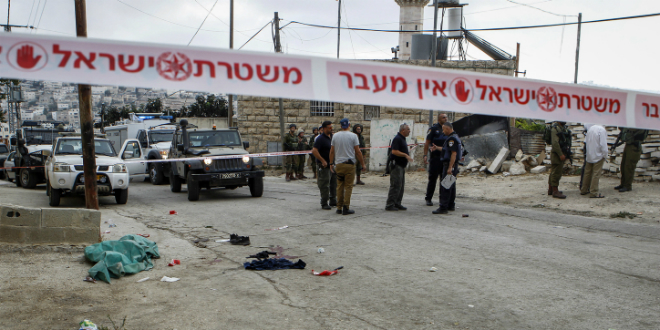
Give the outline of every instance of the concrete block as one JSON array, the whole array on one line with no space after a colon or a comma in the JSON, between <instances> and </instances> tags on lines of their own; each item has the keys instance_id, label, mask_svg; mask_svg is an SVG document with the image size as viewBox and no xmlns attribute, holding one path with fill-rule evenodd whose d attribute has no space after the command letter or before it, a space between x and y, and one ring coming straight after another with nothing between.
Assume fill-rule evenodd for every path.
<instances>
[{"instance_id":1,"label":"concrete block","mask_svg":"<svg viewBox=\"0 0 660 330\"><path fill-rule=\"evenodd\" d=\"M660 158L660 151L655 151L656 152L652 152L650 155L650 157L655 158Z\"/></svg>"},{"instance_id":2,"label":"concrete block","mask_svg":"<svg viewBox=\"0 0 660 330\"><path fill-rule=\"evenodd\" d=\"M653 165L651 160L649 159L643 159L639 161L638 162L636 167L639 168L647 168L652 166Z\"/></svg>"},{"instance_id":3,"label":"concrete block","mask_svg":"<svg viewBox=\"0 0 660 330\"><path fill-rule=\"evenodd\" d=\"M31 208L9 205L4 205L0 207L0 225L15 226L24 226L39 227L41 224L41 209L37 208Z\"/></svg>"},{"instance_id":4,"label":"concrete block","mask_svg":"<svg viewBox=\"0 0 660 330\"><path fill-rule=\"evenodd\" d=\"M87 228L91 228L99 231L101 222L101 211L82 209L60 208L55 209L53 208L47 208L42 210L42 218L41 227L64 227Z\"/></svg>"},{"instance_id":5,"label":"concrete block","mask_svg":"<svg viewBox=\"0 0 660 330\"><path fill-rule=\"evenodd\" d=\"M508 172L512 175L519 175L526 174L527 172L523 163L518 163L516 162L511 165L509 170Z\"/></svg>"},{"instance_id":6,"label":"concrete block","mask_svg":"<svg viewBox=\"0 0 660 330\"><path fill-rule=\"evenodd\" d=\"M548 167L544 166L540 165L542 166L538 166L531 169L530 172L533 174L538 174L546 172L547 168Z\"/></svg>"},{"instance_id":7,"label":"concrete block","mask_svg":"<svg viewBox=\"0 0 660 330\"><path fill-rule=\"evenodd\" d=\"M488 173L493 174L498 173L500 169L502 164L506 159L510 152L508 148L502 147L499 152L499 153L492 163L487 169Z\"/></svg>"},{"instance_id":8,"label":"concrete block","mask_svg":"<svg viewBox=\"0 0 660 330\"><path fill-rule=\"evenodd\" d=\"M469 169L479 168L483 165L476 160L471 160L466 167L466 169L471 170Z\"/></svg>"},{"instance_id":9,"label":"concrete block","mask_svg":"<svg viewBox=\"0 0 660 330\"><path fill-rule=\"evenodd\" d=\"M492 159L496 158L500 149L508 146L508 138L505 131L498 131L496 132L481 134L477 134L460 138L465 145L465 149L470 153L466 157L466 161L482 158L487 159Z\"/></svg>"},{"instance_id":10,"label":"concrete block","mask_svg":"<svg viewBox=\"0 0 660 330\"><path fill-rule=\"evenodd\" d=\"M652 175L652 179L655 181L660 181L660 175Z\"/></svg>"},{"instance_id":11,"label":"concrete block","mask_svg":"<svg viewBox=\"0 0 660 330\"><path fill-rule=\"evenodd\" d=\"M484 172L488 169L487 168L486 166L482 166L479 170L480 172Z\"/></svg>"},{"instance_id":12,"label":"concrete block","mask_svg":"<svg viewBox=\"0 0 660 330\"><path fill-rule=\"evenodd\" d=\"M513 161L506 161L502 163L501 170L503 172L508 172L511 167L515 162Z\"/></svg>"},{"instance_id":13,"label":"concrete block","mask_svg":"<svg viewBox=\"0 0 660 330\"><path fill-rule=\"evenodd\" d=\"M519 163L524 155L523 151L521 149L519 150L518 151L515 156L515 160Z\"/></svg>"},{"instance_id":14,"label":"concrete block","mask_svg":"<svg viewBox=\"0 0 660 330\"><path fill-rule=\"evenodd\" d=\"M0 241L7 243L30 244L37 244L54 243L59 244L64 242L64 234L62 228L43 228L37 227L15 226L0 226Z\"/></svg>"}]
</instances>

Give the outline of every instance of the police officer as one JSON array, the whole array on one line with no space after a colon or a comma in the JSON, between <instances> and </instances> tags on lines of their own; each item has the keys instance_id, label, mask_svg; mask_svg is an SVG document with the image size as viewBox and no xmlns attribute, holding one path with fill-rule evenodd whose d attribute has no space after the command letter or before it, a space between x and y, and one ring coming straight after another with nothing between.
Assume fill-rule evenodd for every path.
<instances>
[{"instance_id":1,"label":"police officer","mask_svg":"<svg viewBox=\"0 0 660 330\"><path fill-rule=\"evenodd\" d=\"M401 204L404 192L405 184L405 170L408 163L414 161L409 155L409 150L406 139L410 134L410 126L404 123L400 125L399 132L393 140L391 144L392 154L392 161L394 161L394 165L391 169L390 180L390 186L386 206L387 211L404 211L408 209Z\"/></svg>"},{"instance_id":2,"label":"police officer","mask_svg":"<svg viewBox=\"0 0 660 330\"><path fill-rule=\"evenodd\" d=\"M289 124L289 133L285 134L283 141L283 151L297 151L298 147L298 138L295 132L298 127L294 124ZM298 155L289 155L285 157L286 181L297 180L294 173L297 169L298 165Z\"/></svg>"},{"instance_id":3,"label":"police officer","mask_svg":"<svg viewBox=\"0 0 660 330\"><path fill-rule=\"evenodd\" d=\"M613 188L621 192L631 191L636 166L641 157L641 144L646 138L648 134L648 130L623 128L620 133L621 140L626 144L624 150L620 167L621 175L620 185Z\"/></svg>"},{"instance_id":4,"label":"police officer","mask_svg":"<svg viewBox=\"0 0 660 330\"><path fill-rule=\"evenodd\" d=\"M312 150L313 148L314 143L316 139L319 134L319 128L314 128L313 131L313 136L310 138L307 151L308 150ZM311 166L313 173L313 178L316 179L317 177L317 164L313 155L314 154L310 154L310 158Z\"/></svg>"},{"instance_id":5,"label":"police officer","mask_svg":"<svg viewBox=\"0 0 660 330\"><path fill-rule=\"evenodd\" d=\"M441 161L442 165L441 176L441 180L444 180L447 175L452 175L455 177L458 173L458 163L462 156L462 143L457 134L453 129L453 125L446 121L442 126L444 134L447 138L442 148L442 156ZM434 214L446 214L450 211L455 211L456 185L455 181L449 188L445 188L441 183L440 188L440 207L432 212ZM431 148L432 151L439 150L437 145Z\"/></svg>"},{"instance_id":6,"label":"police officer","mask_svg":"<svg viewBox=\"0 0 660 330\"><path fill-rule=\"evenodd\" d=\"M446 114L442 113L438 115L438 123L432 126L426 138L424 149L424 162L429 165L428 172L428 180L426 196L425 198L427 206L434 206L432 201L438 179L442 170L442 164L441 160L442 156L442 147L447 139L447 137L443 132L443 125L448 119ZM436 147L432 152L428 156L428 150L434 146Z\"/></svg>"},{"instance_id":7,"label":"police officer","mask_svg":"<svg viewBox=\"0 0 660 330\"><path fill-rule=\"evenodd\" d=\"M304 174L305 159L308 155L303 154L298 156L298 166L296 171L297 173L297 179L302 180L307 178ZM304 135L304 130L300 129L298 132L298 150L303 151L310 150L307 138Z\"/></svg>"},{"instance_id":8,"label":"police officer","mask_svg":"<svg viewBox=\"0 0 660 330\"><path fill-rule=\"evenodd\" d=\"M570 132L566 127L564 122L556 122L551 129L551 143L552 147L551 152L551 169L549 177L549 186L548 195L552 195L554 198L565 199L566 197L563 192L558 190L558 185L563 173L563 168L565 161L570 154L566 154L570 152L571 143L569 138Z\"/></svg>"}]
</instances>

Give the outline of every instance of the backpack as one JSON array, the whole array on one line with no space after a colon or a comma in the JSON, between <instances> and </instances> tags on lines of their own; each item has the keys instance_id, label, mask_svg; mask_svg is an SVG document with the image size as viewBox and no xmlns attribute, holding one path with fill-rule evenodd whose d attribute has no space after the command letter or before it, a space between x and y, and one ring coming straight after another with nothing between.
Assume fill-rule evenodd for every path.
<instances>
[{"instance_id":1,"label":"backpack","mask_svg":"<svg viewBox=\"0 0 660 330\"><path fill-rule=\"evenodd\" d=\"M553 124L551 125L546 125L543 134L543 138L545 142L547 145L551 145L552 143L552 129L553 129L555 125Z\"/></svg>"}]
</instances>

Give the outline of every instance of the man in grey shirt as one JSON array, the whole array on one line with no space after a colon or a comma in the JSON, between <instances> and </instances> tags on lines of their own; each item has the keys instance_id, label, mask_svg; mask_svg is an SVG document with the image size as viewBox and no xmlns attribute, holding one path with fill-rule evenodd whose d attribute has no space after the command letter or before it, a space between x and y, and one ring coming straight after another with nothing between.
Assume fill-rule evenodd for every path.
<instances>
[{"instance_id":1,"label":"man in grey shirt","mask_svg":"<svg viewBox=\"0 0 660 330\"><path fill-rule=\"evenodd\" d=\"M335 134L332 139L330 154L330 169L337 174L337 214L349 215L355 213L354 211L349 209L353 186L355 179L355 170L356 158L363 164L365 164L362 154L359 148L359 141L358 136L350 131L350 124L349 119L345 118L340 121L341 131ZM362 165L365 172L366 168Z\"/></svg>"}]
</instances>

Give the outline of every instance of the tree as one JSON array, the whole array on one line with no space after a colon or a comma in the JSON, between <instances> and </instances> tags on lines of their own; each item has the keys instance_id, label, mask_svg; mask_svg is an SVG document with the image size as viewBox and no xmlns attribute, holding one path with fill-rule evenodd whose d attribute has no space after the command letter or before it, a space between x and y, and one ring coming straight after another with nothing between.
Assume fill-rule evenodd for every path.
<instances>
[{"instance_id":1,"label":"tree","mask_svg":"<svg viewBox=\"0 0 660 330\"><path fill-rule=\"evenodd\" d=\"M105 90L105 96L112 96L112 91L108 90Z\"/></svg>"},{"instance_id":2,"label":"tree","mask_svg":"<svg viewBox=\"0 0 660 330\"><path fill-rule=\"evenodd\" d=\"M159 98L155 98L157 99L148 99L148 101L144 107L144 111L150 113L162 113L163 109L163 105L161 99Z\"/></svg>"},{"instance_id":3,"label":"tree","mask_svg":"<svg viewBox=\"0 0 660 330\"><path fill-rule=\"evenodd\" d=\"M8 121L6 119L4 110L0 109L0 122L4 122Z\"/></svg>"},{"instance_id":4,"label":"tree","mask_svg":"<svg viewBox=\"0 0 660 330\"><path fill-rule=\"evenodd\" d=\"M183 117L227 117L228 109L228 102L223 98L218 98L214 95L208 95L205 97L200 95L196 97L196 102L187 107L182 107L179 114Z\"/></svg>"}]
</instances>

